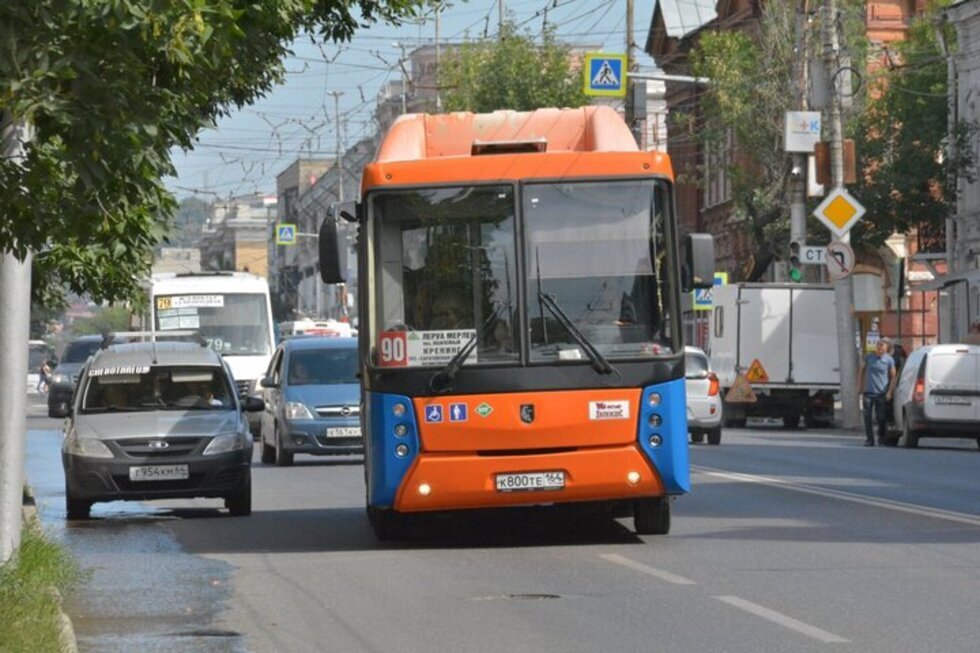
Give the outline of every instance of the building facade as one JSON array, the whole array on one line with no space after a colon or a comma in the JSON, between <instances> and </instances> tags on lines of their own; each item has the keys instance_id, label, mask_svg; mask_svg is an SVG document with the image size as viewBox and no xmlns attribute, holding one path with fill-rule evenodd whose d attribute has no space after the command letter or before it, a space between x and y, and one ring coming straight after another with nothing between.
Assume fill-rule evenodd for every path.
<instances>
[{"instance_id":1,"label":"building facade","mask_svg":"<svg viewBox=\"0 0 980 653\"><path fill-rule=\"evenodd\" d=\"M246 271L264 277L268 276L268 264L267 237L270 226L275 222L277 198L257 193L235 197L212 203L209 207L209 216L203 228L201 243L201 269L206 270L223 270Z\"/></svg>"}]
</instances>

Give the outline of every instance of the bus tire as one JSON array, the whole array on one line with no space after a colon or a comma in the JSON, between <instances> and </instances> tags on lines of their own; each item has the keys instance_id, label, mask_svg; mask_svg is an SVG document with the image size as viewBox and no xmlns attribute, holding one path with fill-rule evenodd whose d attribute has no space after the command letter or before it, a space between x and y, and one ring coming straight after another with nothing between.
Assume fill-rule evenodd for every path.
<instances>
[{"instance_id":1,"label":"bus tire","mask_svg":"<svg viewBox=\"0 0 980 653\"><path fill-rule=\"evenodd\" d=\"M367 507L368 518L377 539L381 541L390 541L404 538L404 522L402 516L394 510L379 508L372 506Z\"/></svg>"},{"instance_id":2,"label":"bus tire","mask_svg":"<svg viewBox=\"0 0 980 653\"><path fill-rule=\"evenodd\" d=\"M669 498L665 496L634 500L634 529L637 534L644 535L664 535L669 533L670 527L670 505Z\"/></svg>"}]
</instances>

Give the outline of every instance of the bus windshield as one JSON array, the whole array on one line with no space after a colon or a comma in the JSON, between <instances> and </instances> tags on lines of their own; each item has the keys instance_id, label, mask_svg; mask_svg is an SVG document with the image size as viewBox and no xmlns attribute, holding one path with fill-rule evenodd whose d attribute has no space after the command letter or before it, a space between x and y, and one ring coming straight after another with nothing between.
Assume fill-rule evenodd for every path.
<instances>
[{"instance_id":1,"label":"bus windshield","mask_svg":"<svg viewBox=\"0 0 980 653\"><path fill-rule=\"evenodd\" d=\"M371 208L377 227L373 236L376 253L376 305L373 323L376 347L375 364L388 367L444 366L469 340L476 338L476 347L464 363L473 364L516 361L520 355L515 336L516 296L514 187L510 185L487 185L403 190L379 193L372 198Z\"/></svg>"},{"instance_id":2,"label":"bus windshield","mask_svg":"<svg viewBox=\"0 0 980 653\"><path fill-rule=\"evenodd\" d=\"M254 356L271 354L271 338L266 296L259 293L155 295L154 299L155 315L155 331L180 330L198 330L213 348L225 356Z\"/></svg>"},{"instance_id":3,"label":"bus windshield","mask_svg":"<svg viewBox=\"0 0 980 653\"><path fill-rule=\"evenodd\" d=\"M535 183L524 186L523 205L527 275L527 310L530 326L530 361L537 362L560 360L587 360L588 354L562 321L563 316L601 354L610 359L654 356L670 352L673 346L669 323L668 260L666 242L667 196L664 184L653 180Z\"/></svg>"}]
</instances>

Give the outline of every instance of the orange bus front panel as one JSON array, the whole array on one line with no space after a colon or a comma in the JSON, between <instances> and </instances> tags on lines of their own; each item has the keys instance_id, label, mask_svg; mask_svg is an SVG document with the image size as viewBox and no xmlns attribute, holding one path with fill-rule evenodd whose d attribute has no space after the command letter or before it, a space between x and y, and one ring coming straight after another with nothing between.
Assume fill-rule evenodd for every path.
<instances>
[{"instance_id":1,"label":"orange bus front panel","mask_svg":"<svg viewBox=\"0 0 980 653\"><path fill-rule=\"evenodd\" d=\"M617 388L613 389L530 392L517 394L446 396L413 399L423 452L485 452L526 450L569 449L631 444L636 442L640 395L640 388Z\"/></svg>"},{"instance_id":2,"label":"orange bus front panel","mask_svg":"<svg viewBox=\"0 0 980 653\"><path fill-rule=\"evenodd\" d=\"M399 511L410 512L548 504L555 503L617 500L665 495L665 489L660 477L635 445L579 450L560 453L512 456L502 455L462 455L422 453L417 458L403 481L396 497L394 508ZM543 473L551 474L560 473L563 487L554 489L498 489L498 476L511 477Z\"/></svg>"}]
</instances>

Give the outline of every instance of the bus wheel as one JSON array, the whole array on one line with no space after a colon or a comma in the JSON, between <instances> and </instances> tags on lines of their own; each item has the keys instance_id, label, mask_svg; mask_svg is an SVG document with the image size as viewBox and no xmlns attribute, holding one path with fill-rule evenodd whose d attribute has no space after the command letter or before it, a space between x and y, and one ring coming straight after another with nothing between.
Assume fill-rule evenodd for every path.
<instances>
[{"instance_id":1,"label":"bus wheel","mask_svg":"<svg viewBox=\"0 0 980 653\"><path fill-rule=\"evenodd\" d=\"M404 524L402 516L393 510L367 506L368 518L377 539L384 541L388 541L400 539L404 537Z\"/></svg>"},{"instance_id":2,"label":"bus wheel","mask_svg":"<svg viewBox=\"0 0 980 653\"><path fill-rule=\"evenodd\" d=\"M665 497L639 499L634 501L634 529L637 534L664 535L670 532L670 507L669 498Z\"/></svg>"}]
</instances>

